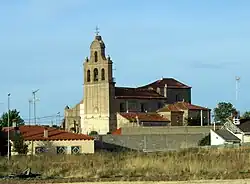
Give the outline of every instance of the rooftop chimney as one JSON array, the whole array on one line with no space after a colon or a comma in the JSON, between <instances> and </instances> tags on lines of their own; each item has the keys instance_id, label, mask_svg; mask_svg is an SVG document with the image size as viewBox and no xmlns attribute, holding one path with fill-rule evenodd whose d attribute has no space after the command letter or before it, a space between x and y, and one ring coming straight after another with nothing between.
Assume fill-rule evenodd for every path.
<instances>
[{"instance_id":1,"label":"rooftop chimney","mask_svg":"<svg viewBox=\"0 0 250 184\"><path fill-rule=\"evenodd\" d=\"M165 84L164 89L164 96L166 99L167 95L167 84Z\"/></svg>"},{"instance_id":2,"label":"rooftop chimney","mask_svg":"<svg viewBox=\"0 0 250 184\"><path fill-rule=\"evenodd\" d=\"M46 128L44 128L44 138L48 138L48 129Z\"/></svg>"}]
</instances>

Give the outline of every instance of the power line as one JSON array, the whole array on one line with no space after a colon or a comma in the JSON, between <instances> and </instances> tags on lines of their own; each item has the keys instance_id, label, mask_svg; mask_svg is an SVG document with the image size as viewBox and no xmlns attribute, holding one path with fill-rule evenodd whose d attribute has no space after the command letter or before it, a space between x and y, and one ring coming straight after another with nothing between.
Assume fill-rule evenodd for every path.
<instances>
[{"instance_id":1,"label":"power line","mask_svg":"<svg viewBox=\"0 0 250 184\"><path fill-rule=\"evenodd\" d=\"M62 117L62 118L65 116L59 115L61 116L54 114L56 115L51 115L39 117L35 117L37 118L36 119L44 119L49 118ZM28 118L21 118L24 120L28 120L30 119ZM30 120L34 120L35 118L31 118Z\"/></svg>"}]
</instances>

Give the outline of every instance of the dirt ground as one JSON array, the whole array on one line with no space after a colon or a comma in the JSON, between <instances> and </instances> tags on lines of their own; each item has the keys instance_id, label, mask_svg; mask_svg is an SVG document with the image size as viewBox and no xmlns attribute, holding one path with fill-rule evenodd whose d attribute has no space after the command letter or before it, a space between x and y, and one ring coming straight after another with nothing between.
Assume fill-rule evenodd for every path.
<instances>
[{"instance_id":1,"label":"dirt ground","mask_svg":"<svg viewBox=\"0 0 250 184\"><path fill-rule=\"evenodd\" d=\"M186 181L144 181L122 181L104 182L70 182L66 183L62 182L56 183L58 182L46 182L46 180L41 181L37 180L37 181L22 180L10 181L12 180L6 181L0 180L0 184L42 184L70 184L68 183L75 184L250 184L250 179L239 179L235 180L204 180Z\"/></svg>"},{"instance_id":2,"label":"dirt ground","mask_svg":"<svg viewBox=\"0 0 250 184\"><path fill-rule=\"evenodd\" d=\"M237 180L208 180L190 181L162 181L158 182L148 181L123 181L105 182L69 182L72 184L250 184L250 179L241 179ZM70 184L68 183L57 183L51 182L53 183L47 183L46 181L40 182L42 181L32 181L34 182L28 181L16 181L13 183L18 184L36 184L43 183L50 184ZM0 181L0 184L11 184L14 182L12 181Z\"/></svg>"},{"instance_id":3,"label":"dirt ground","mask_svg":"<svg viewBox=\"0 0 250 184\"><path fill-rule=\"evenodd\" d=\"M250 184L250 179L246 180L210 180L192 181L180 181L162 182L164 181L158 182L152 182L148 181L142 182L134 182L136 181L131 182L127 182L123 181L124 182L96 182L72 183L73 184ZM62 183L65 184L67 183Z\"/></svg>"}]
</instances>

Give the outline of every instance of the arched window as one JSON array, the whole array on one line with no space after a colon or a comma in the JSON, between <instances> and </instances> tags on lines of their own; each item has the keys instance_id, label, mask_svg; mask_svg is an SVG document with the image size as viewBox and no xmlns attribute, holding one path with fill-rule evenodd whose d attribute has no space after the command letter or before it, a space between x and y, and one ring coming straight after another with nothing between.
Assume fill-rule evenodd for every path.
<instances>
[{"instance_id":1,"label":"arched window","mask_svg":"<svg viewBox=\"0 0 250 184\"><path fill-rule=\"evenodd\" d=\"M91 75L90 77L91 73L90 75L90 70L88 70L87 73L87 82L90 82Z\"/></svg>"},{"instance_id":2,"label":"arched window","mask_svg":"<svg viewBox=\"0 0 250 184\"><path fill-rule=\"evenodd\" d=\"M98 69L96 67L94 70L94 81L98 81Z\"/></svg>"},{"instance_id":3,"label":"arched window","mask_svg":"<svg viewBox=\"0 0 250 184\"><path fill-rule=\"evenodd\" d=\"M97 51L95 51L94 54L94 59L96 63L98 60Z\"/></svg>"},{"instance_id":4,"label":"arched window","mask_svg":"<svg viewBox=\"0 0 250 184\"><path fill-rule=\"evenodd\" d=\"M104 80L105 80L105 72L104 67L101 71L101 79Z\"/></svg>"}]
</instances>

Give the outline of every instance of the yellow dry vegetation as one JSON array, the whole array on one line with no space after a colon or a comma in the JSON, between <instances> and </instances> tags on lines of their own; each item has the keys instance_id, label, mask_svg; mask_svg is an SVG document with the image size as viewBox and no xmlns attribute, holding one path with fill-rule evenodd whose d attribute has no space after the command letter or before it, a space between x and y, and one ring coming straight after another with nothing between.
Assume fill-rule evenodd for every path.
<instances>
[{"instance_id":1,"label":"yellow dry vegetation","mask_svg":"<svg viewBox=\"0 0 250 184\"><path fill-rule=\"evenodd\" d=\"M11 173L17 173L22 171L28 167L32 168L32 172L41 173L43 178L63 178L72 179L79 178L83 181L114 181L118 182L131 180L136 181L151 180L155 181L163 180L168 181L185 180L183 181L192 180L217 179L237 179L250 178L250 149L225 149L221 150L213 149L192 149L178 152L158 153L141 153L135 152L113 153L98 153L87 155L61 155L25 156L16 156L11 158L10 166L8 166L6 158L0 158L0 175L5 175Z\"/></svg>"}]
</instances>

